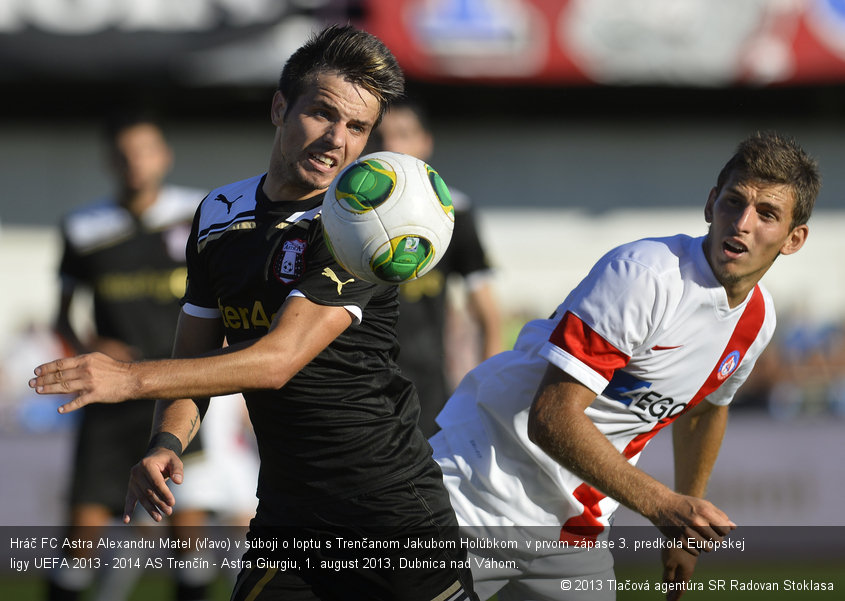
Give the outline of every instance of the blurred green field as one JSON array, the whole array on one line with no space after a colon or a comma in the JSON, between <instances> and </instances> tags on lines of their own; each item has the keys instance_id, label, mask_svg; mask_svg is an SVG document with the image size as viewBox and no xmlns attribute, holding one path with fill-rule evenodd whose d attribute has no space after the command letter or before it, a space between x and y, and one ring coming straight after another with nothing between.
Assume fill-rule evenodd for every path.
<instances>
[{"instance_id":1,"label":"blurred green field","mask_svg":"<svg viewBox=\"0 0 845 601\"><path fill-rule=\"evenodd\" d=\"M792 564L769 563L754 565L738 564L728 565L722 564L700 565L694 581L703 583L704 591L689 591L683 596L684 600L713 600L717 601L752 600L769 600L820 601L845 599L845 565L832 563ZM617 596L618 601L651 601L663 599L664 595L657 589L660 579L660 566L656 561L654 565L616 566L617 582L648 583L651 589L647 591L618 591ZM5 575L0 578L0 599L19 601L42 601L45 597L46 585L38 579ZM127 601L165 601L172 598L173 591L172 582L168 577L151 573L141 577ZM777 583L781 586L779 591L708 590L710 581L725 580L727 589L732 578L742 582ZM800 581L833 582L834 591L807 591L785 590L782 582L786 579ZM227 601L231 592L232 582L221 578L214 585L210 601Z\"/></svg>"},{"instance_id":2,"label":"blurred green field","mask_svg":"<svg viewBox=\"0 0 845 601\"><path fill-rule=\"evenodd\" d=\"M42 580L24 577L2 576L0 580L0 599L12 601L42 601L46 599L47 586ZM142 576L135 586L128 600L113 600L116 601L167 601L174 598L174 591L173 582L169 577L152 574ZM214 584L209 601L229 601L233 582L219 578ZM94 595L89 590L89 594L83 596L81 601L90 601Z\"/></svg>"}]
</instances>

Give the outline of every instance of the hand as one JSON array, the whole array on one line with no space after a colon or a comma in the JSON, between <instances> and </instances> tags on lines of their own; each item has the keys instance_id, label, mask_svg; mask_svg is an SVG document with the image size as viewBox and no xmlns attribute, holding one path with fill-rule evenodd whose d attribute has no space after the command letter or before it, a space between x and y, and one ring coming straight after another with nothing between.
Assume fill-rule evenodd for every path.
<instances>
[{"instance_id":1,"label":"hand","mask_svg":"<svg viewBox=\"0 0 845 601\"><path fill-rule=\"evenodd\" d=\"M177 484L181 484L183 479L183 463L176 453L169 449L158 448L153 450L131 469L124 509L123 520L127 525L138 502L157 523L165 517L172 514L175 503L175 498L166 483L167 477Z\"/></svg>"},{"instance_id":2,"label":"hand","mask_svg":"<svg viewBox=\"0 0 845 601\"><path fill-rule=\"evenodd\" d=\"M682 549L673 548L664 548L661 553L661 557L664 568L663 571L663 582L667 584L679 584L691 580L698 558ZM681 597L684 592L683 588L669 589L666 594L667 601L675 601Z\"/></svg>"},{"instance_id":3,"label":"hand","mask_svg":"<svg viewBox=\"0 0 845 601\"><path fill-rule=\"evenodd\" d=\"M722 541L727 534L737 527L727 515L711 503L701 498L673 493L657 508L655 517L647 516L668 539L680 541L685 551L694 556L698 556L701 550L708 552L713 548L709 543L716 541Z\"/></svg>"},{"instance_id":4,"label":"hand","mask_svg":"<svg viewBox=\"0 0 845 601\"><path fill-rule=\"evenodd\" d=\"M91 403L118 403L134 397L133 393L137 388L137 384L129 371L132 364L115 360L102 353L92 353L73 357L60 359L37 367L34 371L36 377L29 381L29 386L39 394L76 394L75 398L59 407L59 413L71 412Z\"/></svg>"}]
</instances>

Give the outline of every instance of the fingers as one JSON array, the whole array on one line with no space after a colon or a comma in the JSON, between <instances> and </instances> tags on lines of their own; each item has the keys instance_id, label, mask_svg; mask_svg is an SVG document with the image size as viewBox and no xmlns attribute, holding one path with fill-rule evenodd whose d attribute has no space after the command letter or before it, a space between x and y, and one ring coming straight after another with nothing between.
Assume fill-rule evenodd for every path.
<instances>
[{"instance_id":1,"label":"fingers","mask_svg":"<svg viewBox=\"0 0 845 601\"><path fill-rule=\"evenodd\" d=\"M181 463L169 462L166 468L157 467L161 464L148 457L132 468L125 502L123 519L124 523L129 523L133 512L137 504L141 505L146 512L157 522L172 514L175 503L175 498L167 486L164 475L170 471L178 475L181 482L182 472Z\"/></svg>"},{"instance_id":2,"label":"fingers","mask_svg":"<svg viewBox=\"0 0 845 601\"><path fill-rule=\"evenodd\" d=\"M703 499L693 499L690 513L685 520L684 533L689 542L705 552L709 552L713 547L712 542L722 541L729 532L738 526L723 512L713 504Z\"/></svg>"},{"instance_id":3,"label":"fingers","mask_svg":"<svg viewBox=\"0 0 845 601\"><path fill-rule=\"evenodd\" d=\"M69 413L77 410L89 404L82 394L81 396L75 398L68 402L63 404L58 407L57 411L61 414Z\"/></svg>"},{"instance_id":4,"label":"fingers","mask_svg":"<svg viewBox=\"0 0 845 601\"><path fill-rule=\"evenodd\" d=\"M673 537L680 542L684 551L693 556L699 556L701 552L708 553L718 548L732 528L720 527L710 525L702 526L689 525L680 529L679 533Z\"/></svg>"},{"instance_id":5,"label":"fingers","mask_svg":"<svg viewBox=\"0 0 845 601\"><path fill-rule=\"evenodd\" d=\"M725 514L714 505L703 499L679 496L683 503L681 510L667 514L668 522L659 529L669 538L678 541L685 552L696 558L700 553L713 551L737 525Z\"/></svg>"},{"instance_id":6,"label":"fingers","mask_svg":"<svg viewBox=\"0 0 845 601\"><path fill-rule=\"evenodd\" d=\"M79 392L83 393L58 407L58 413L63 414L73 412L90 403L84 393L83 383L79 367L80 363L77 357L58 360L36 367L34 371L36 377L29 380L29 385L38 395L55 394L71 394Z\"/></svg>"},{"instance_id":7,"label":"fingers","mask_svg":"<svg viewBox=\"0 0 845 601\"><path fill-rule=\"evenodd\" d=\"M81 391L81 381L77 358L66 359L62 359L38 366L34 371L36 377L29 380L29 386L39 394L66 394Z\"/></svg>"},{"instance_id":8,"label":"fingers","mask_svg":"<svg viewBox=\"0 0 845 601\"><path fill-rule=\"evenodd\" d=\"M666 565L664 568L662 581L667 584L672 584L683 581L683 580L677 572L679 571L677 567L673 565L673 566ZM673 587L667 587L666 598L667 601L675 601L680 598L682 592Z\"/></svg>"},{"instance_id":9,"label":"fingers","mask_svg":"<svg viewBox=\"0 0 845 601\"><path fill-rule=\"evenodd\" d=\"M134 487L130 487L125 500L123 520L124 524L129 524L137 504L140 503L143 508L156 522L160 522L165 516L173 514L172 504L167 504L153 489L149 488L139 494Z\"/></svg>"},{"instance_id":10,"label":"fingers","mask_svg":"<svg viewBox=\"0 0 845 601\"><path fill-rule=\"evenodd\" d=\"M116 361L101 353L90 354L61 359L38 366L35 370L35 377L29 380L29 386L39 394L58 394L74 396L73 400L66 402L59 407L59 413L68 413L92 403L118 403L133 397L132 392L139 392L129 376L129 364Z\"/></svg>"},{"instance_id":11,"label":"fingers","mask_svg":"<svg viewBox=\"0 0 845 601\"><path fill-rule=\"evenodd\" d=\"M688 524L686 528L687 532L687 542L694 545L699 549L709 553L714 547L713 543L723 541L726 536L738 526L725 514L719 510L714 506L710 505L711 515L706 515L704 511L699 519Z\"/></svg>"},{"instance_id":12,"label":"fingers","mask_svg":"<svg viewBox=\"0 0 845 601\"><path fill-rule=\"evenodd\" d=\"M172 503L166 502L154 489L148 488L141 496L138 501L147 512L156 522L160 522L164 517L172 514L173 510Z\"/></svg>"},{"instance_id":13,"label":"fingers","mask_svg":"<svg viewBox=\"0 0 845 601\"><path fill-rule=\"evenodd\" d=\"M663 576L663 582L669 585L678 585L691 580L696 566L697 559L693 557L681 550L675 548L663 549L661 554L664 567ZM682 586L667 586L666 597L667 601L675 601L683 595L684 589Z\"/></svg>"},{"instance_id":14,"label":"fingers","mask_svg":"<svg viewBox=\"0 0 845 601\"><path fill-rule=\"evenodd\" d=\"M137 504L137 498L132 490L130 484L130 488L127 492L125 500L123 515L123 524L129 524L131 520L131 517Z\"/></svg>"}]
</instances>

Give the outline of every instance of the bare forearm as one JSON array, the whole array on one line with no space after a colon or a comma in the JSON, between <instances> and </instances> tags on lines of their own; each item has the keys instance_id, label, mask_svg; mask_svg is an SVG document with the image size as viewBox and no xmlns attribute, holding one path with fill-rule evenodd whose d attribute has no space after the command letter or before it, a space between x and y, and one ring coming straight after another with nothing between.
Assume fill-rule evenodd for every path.
<instances>
[{"instance_id":1,"label":"bare forearm","mask_svg":"<svg viewBox=\"0 0 845 601\"><path fill-rule=\"evenodd\" d=\"M597 489L650 520L668 536L676 536L679 531L685 536L695 536L708 540L725 534L734 525L723 512L705 500L676 492L630 464L627 460L594 425L584 412L594 397L591 391L560 370L549 368L532 405L529 421L529 435L534 442L563 466ZM700 430L702 444L696 446L708 456L712 450L713 437L718 428ZM701 479L700 475L682 481L683 486L696 490ZM686 469L694 463L693 455L681 453L681 470ZM700 474L708 474L712 463L704 462Z\"/></svg>"},{"instance_id":2,"label":"bare forearm","mask_svg":"<svg viewBox=\"0 0 845 601\"><path fill-rule=\"evenodd\" d=\"M181 399L170 401L158 401L156 405L152 430L153 435L163 432L171 433L177 437L182 445L182 449L186 448L196 435L201 421L200 411L196 403L190 399Z\"/></svg>"},{"instance_id":3,"label":"bare forearm","mask_svg":"<svg viewBox=\"0 0 845 601\"><path fill-rule=\"evenodd\" d=\"M672 425L675 462L675 489L680 493L698 497L704 497L709 478L716 461L723 438L728 418L728 409L707 404L702 407L702 411L682 416Z\"/></svg>"},{"instance_id":4,"label":"bare forearm","mask_svg":"<svg viewBox=\"0 0 845 601\"><path fill-rule=\"evenodd\" d=\"M490 283L485 282L472 290L470 294L470 310L480 329L482 348L482 357L486 359L502 351L502 342L501 319L494 294Z\"/></svg>"},{"instance_id":5,"label":"bare forearm","mask_svg":"<svg viewBox=\"0 0 845 601\"><path fill-rule=\"evenodd\" d=\"M629 463L596 427L582 411L557 410L557 424L564 426L556 432L545 428L534 433L535 441L543 450L564 467L592 486L629 508L651 519L658 515L659 500L673 493L669 488Z\"/></svg>"},{"instance_id":6,"label":"bare forearm","mask_svg":"<svg viewBox=\"0 0 845 601\"><path fill-rule=\"evenodd\" d=\"M254 390L274 387L276 380L262 377L266 372L266 364L262 365L257 352L247 348L237 352L227 352L219 355L193 359L175 359L127 364L127 378L137 398L165 399L169 400L186 398L220 396L236 392Z\"/></svg>"},{"instance_id":7,"label":"bare forearm","mask_svg":"<svg viewBox=\"0 0 845 601\"><path fill-rule=\"evenodd\" d=\"M312 360L351 324L352 318L345 308L318 305L303 298L293 298L286 301L269 332L253 342L218 350L206 357L131 363L116 361L98 353L58 360L38 366L29 384L39 394L76 394L75 398L58 407L60 413L73 411L92 403L116 403L131 399L194 399L254 390L277 389L285 385L289 379ZM209 351L210 344L194 345L182 342L195 338L190 334L193 329L207 330L207 341L221 341L207 325L202 325L203 319L182 316L174 352L176 356Z\"/></svg>"}]
</instances>

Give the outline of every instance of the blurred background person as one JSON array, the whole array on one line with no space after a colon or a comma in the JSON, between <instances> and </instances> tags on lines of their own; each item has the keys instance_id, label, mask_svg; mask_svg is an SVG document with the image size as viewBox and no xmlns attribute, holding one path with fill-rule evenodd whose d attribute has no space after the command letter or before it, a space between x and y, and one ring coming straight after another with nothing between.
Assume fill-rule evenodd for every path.
<instances>
[{"instance_id":1,"label":"blurred background person","mask_svg":"<svg viewBox=\"0 0 845 601\"><path fill-rule=\"evenodd\" d=\"M400 314L397 330L400 346L399 364L404 374L414 382L419 392L421 411L419 424L424 434L429 437L439 430L434 420L452 391L455 378L463 375L450 368L449 362L460 362L468 368L502 350L501 318L492 284L492 271L480 239L468 195L449 187L455 211L455 228L448 250L434 269L421 278L399 286ZM408 154L429 163L434 151L434 139L427 115L422 105L406 99L394 103L386 113L376 133L374 148ZM467 312L473 323L472 329L457 316L456 307L450 306L447 285L454 276L463 278ZM466 338L455 334L467 331L478 334L477 343L466 344Z\"/></svg>"},{"instance_id":2,"label":"blurred background person","mask_svg":"<svg viewBox=\"0 0 845 601\"><path fill-rule=\"evenodd\" d=\"M128 112L112 117L105 127L107 158L116 183L112 194L69 212L60 223L64 248L59 268L61 291L56 329L74 353L99 351L121 360L170 357L186 277L185 248L195 210L205 193L200 190L163 183L173 164L173 155L162 129L151 114ZM121 406L103 405L84 409L77 432L69 496L68 537L72 540L95 540L115 517L122 516L130 469L149 442L153 408L148 402L131 402ZM127 570L58 570L52 572L48 594L50 600L77 600L97 576L122 574L123 578L102 578L97 598L115 600L126 594L132 580ZM169 522L176 536L189 540L187 528L200 527L207 521L202 492L185 490L186 500ZM187 601L207 598L207 588L217 571L178 570L176 598ZM84 288L93 300L93 333L72 324L71 307ZM186 464L201 465L201 443L188 449Z\"/></svg>"}]
</instances>

